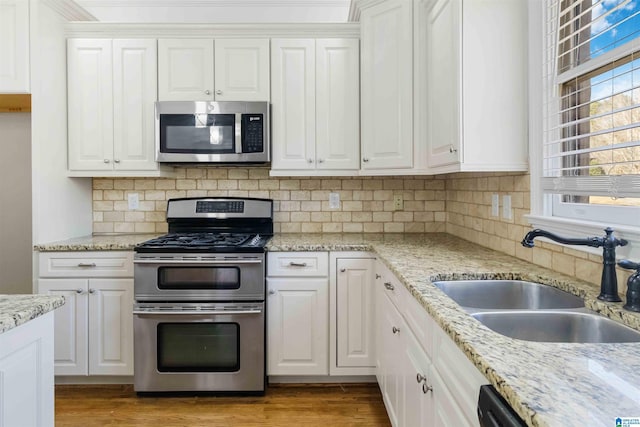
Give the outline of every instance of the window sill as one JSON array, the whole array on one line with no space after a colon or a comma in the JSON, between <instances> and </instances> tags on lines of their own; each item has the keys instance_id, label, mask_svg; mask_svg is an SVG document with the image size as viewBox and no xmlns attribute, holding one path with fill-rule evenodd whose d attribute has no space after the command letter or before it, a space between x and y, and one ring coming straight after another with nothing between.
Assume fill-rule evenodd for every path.
<instances>
[{"instance_id":1,"label":"window sill","mask_svg":"<svg viewBox=\"0 0 640 427\"><path fill-rule=\"evenodd\" d=\"M605 235L604 230L607 226L611 226L614 230L614 237L623 238L629 241L628 245L616 248L616 259L630 259L634 261L640 261L640 228L636 227L620 225L610 225L594 222L585 221L554 217L533 215L527 215L526 218L533 228L538 228L570 238L601 237ZM572 249L586 252L597 255L602 256L602 248L595 248L584 246L562 245ZM557 243L547 239L543 238L540 240Z\"/></svg>"}]
</instances>

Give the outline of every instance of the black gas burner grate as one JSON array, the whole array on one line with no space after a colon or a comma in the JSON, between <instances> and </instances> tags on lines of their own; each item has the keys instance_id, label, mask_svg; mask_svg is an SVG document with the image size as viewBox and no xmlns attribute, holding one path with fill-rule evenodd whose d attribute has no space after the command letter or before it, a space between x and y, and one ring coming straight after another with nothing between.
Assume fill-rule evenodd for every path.
<instances>
[{"instance_id":1,"label":"black gas burner grate","mask_svg":"<svg viewBox=\"0 0 640 427\"><path fill-rule=\"evenodd\" d=\"M178 233L168 234L145 242L141 245L149 247L154 246L189 247L198 247L209 246L214 247L219 246L232 247L241 245L254 236L250 234L220 233L199 232L197 233Z\"/></svg>"}]
</instances>

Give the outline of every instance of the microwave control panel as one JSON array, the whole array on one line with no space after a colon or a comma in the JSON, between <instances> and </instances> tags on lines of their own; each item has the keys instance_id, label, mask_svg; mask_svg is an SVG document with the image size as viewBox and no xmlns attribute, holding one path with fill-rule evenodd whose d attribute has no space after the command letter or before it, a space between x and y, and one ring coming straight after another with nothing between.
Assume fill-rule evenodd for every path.
<instances>
[{"instance_id":1,"label":"microwave control panel","mask_svg":"<svg viewBox=\"0 0 640 427\"><path fill-rule=\"evenodd\" d=\"M242 152L247 153L264 152L264 128L263 124L264 118L263 114L242 114Z\"/></svg>"}]
</instances>

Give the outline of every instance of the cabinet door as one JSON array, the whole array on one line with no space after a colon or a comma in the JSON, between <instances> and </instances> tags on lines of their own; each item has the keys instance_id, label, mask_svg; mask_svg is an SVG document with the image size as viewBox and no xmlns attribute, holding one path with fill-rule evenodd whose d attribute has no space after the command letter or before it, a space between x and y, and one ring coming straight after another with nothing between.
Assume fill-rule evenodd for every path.
<instances>
[{"instance_id":1,"label":"cabinet door","mask_svg":"<svg viewBox=\"0 0 640 427\"><path fill-rule=\"evenodd\" d=\"M272 144L272 169L289 170L314 169L316 160L315 148L316 142L315 115L315 39L273 39L271 44L272 114L273 133Z\"/></svg>"},{"instance_id":2,"label":"cabinet door","mask_svg":"<svg viewBox=\"0 0 640 427\"><path fill-rule=\"evenodd\" d=\"M404 357L402 334L410 333L400 314L386 295L381 294L381 319L380 328L376 338L380 343L379 349L381 352L379 369L383 378L383 385L381 389L388 415L393 426L401 425L403 414L403 401L404 386L403 381Z\"/></svg>"},{"instance_id":3,"label":"cabinet door","mask_svg":"<svg viewBox=\"0 0 640 427\"><path fill-rule=\"evenodd\" d=\"M373 259L337 259L336 299L337 367L352 367L375 366L375 353L373 320L374 312Z\"/></svg>"},{"instance_id":4,"label":"cabinet door","mask_svg":"<svg viewBox=\"0 0 640 427\"><path fill-rule=\"evenodd\" d=\"M269 65L269 39L221 39L215 41L215 101L269 101L270 95L269 84L270 80Z\"/></svg>"},{"instance_id":5,"label":"cabinet door","mask_svg":"<svg viewBox=\"0 0 640 427\"><path fill-rule=\"evenodd\" d=\"M26 93L30 92L29 77L29 0L3 0L0 5L0 93Z\"/></svg>"},{"instance_id":6,"label":"cabinet door","mask_svg":"<svg viewBox=\"0 0 640 427\"><path fill-rule=\"evenodd\" d=\"M462 101L460 88L461 76L461 69L460 65L461 57L461 0L437 0L428 13L427 24L427 124L428 166L433 167L461 162L461 130L460 106Z\"/></svg>"},{"instance_id":7,"label":"cabinet door","mask_svg":"<svg viewBox=\"0 0 640 427\"><path fill-rule=\"evenodd\" d=\"M359 130L359 39L317 39L316 44L316 145L317 158L316 165L318 169L330 169L355 170L359 169L359 149L360 145Z\"/></svg>"},{"instance_id":8,"label":"cabinet door","mask_svg":"<svg viewBox=\"0 0 640 427\"><path fill-rule=\"evenodd\" d=\"M412 2L404 0L390 0L362 10L361 15L362 50L362 104L362 169L378 169L411 168L413 164L413 133L412 52Z\"/></svg>"},{"instance_id":9,"label":"cabinet door","mask_svg":"<svg viewBox=\"0 0 640 427\"><path fill-rule=\"evenodd\" d=\"M68 140L69 170L113 170L113 123L112 44L111 40L101 39L69 39L67 43L68 79Z\"/></svg>"},{"instance_id":10,"label":"cabinet door","mask_svg":"<svg viewBox=\"0 0 640 427\"><path fill-rule=\"evenodd\" d=\"M89 330L90 334L89 347L89 372L93 375L133 375L133 279L89 279Z\"/></svg>"},{"instance_id":11,"label":"cabinet door","mask_svg":"<svg viewBox=\"0 0 640 427\"><path fill-rule=\"evenodd\" d=\"M409 426L429 426L440 425L434 423L433 413L434 400L432 387L433 387L431 375L431 361L418 342L416 338L412 333L409 332L403 335L405 352L405 359L403 364L404 406L402 425ZM417 381L423 377L422 381Z\"/></svg>"},{"instance_id":12,"label":"cabinet door","mask_svg":"<svg viewBox=\"0 0 640 427\"><path fill-rule=\"evenodd\" d=\"M268 299L267 327L268 347L267 375L328 375L328 279L293 278L267 279Z\"/></svg>"},{"instance_id":13,"label":"cabinet door","mask_svg":"<svg viewBox=\"0 0 640 427\"><path fill-rule=\"evenodd\" d=\"M43 294L64 296L65 304L54 311L54 362L56 375L88 375L88 361L87 357L88 343L88 302L87 298L88 284L87 279L38 279L38 293Z\"/></svg>"},{"instance_id":14,"label":"cabinet door","mask_svg":"<svg viewBox=\"0 0 640 427\"><path fill-rule=\"evenodd\" d=\"M210 39L159 39L158 44L158 100L163 101L212 101L214 97L214 42Z\"/></svg>"},{"instance_id":15,"label":"cabinet door","mask_svg":"<svg viewBox=\"0 0 640 427\"><path fill-rule=\"evenodd\" d=\"M157 56L156 41L151 39L134 39L130 40L113 40L114 67L113 72L114 120L114 169L119 170L157 170L159 165L155 162L155 151L154 128L155 124L154 103L157 98Z\"/></svg>"}]
</instances>

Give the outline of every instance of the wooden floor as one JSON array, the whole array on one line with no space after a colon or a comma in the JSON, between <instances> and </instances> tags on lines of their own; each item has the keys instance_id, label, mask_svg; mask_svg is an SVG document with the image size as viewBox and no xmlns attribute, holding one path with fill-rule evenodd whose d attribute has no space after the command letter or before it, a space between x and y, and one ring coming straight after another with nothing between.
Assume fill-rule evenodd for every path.
<instances>
[{"instance_id":1,"label":"wooden floor","mask_svg":"<svg viewBox=\"0 0 640 427\"><path fill-rule=\"evenodd\" d=\"M378 386L374 384L345 384L341 385L277 385L269 387L265 396L255 397L213 397L209 396L177 397L137 397L131 385L80 386L56 385L55 400L55 423L56 427L75 426L151 426L155 427L180 426L321 426L329 427L356 426L390 426Z\"/></svg>"}]
</instances>

